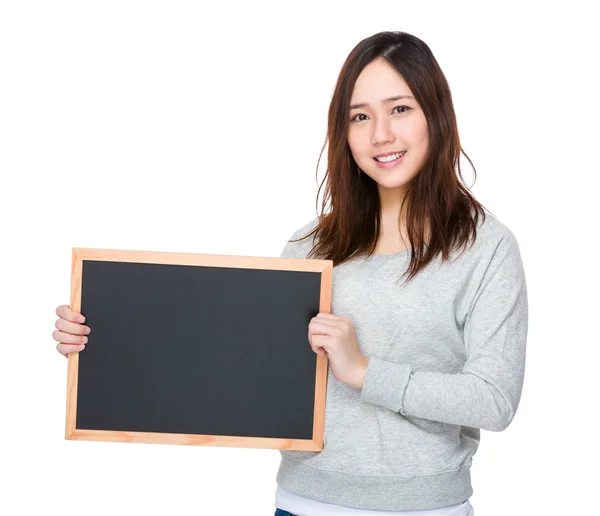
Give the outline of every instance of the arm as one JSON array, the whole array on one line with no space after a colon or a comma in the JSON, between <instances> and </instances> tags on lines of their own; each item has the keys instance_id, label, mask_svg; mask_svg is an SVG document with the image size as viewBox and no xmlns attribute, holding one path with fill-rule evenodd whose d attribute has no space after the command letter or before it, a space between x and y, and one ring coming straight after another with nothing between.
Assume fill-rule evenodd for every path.
<instances>
[{"instance_id":1,"label":"arm","mask_svg":"<svg viewBox=\"0 0 600 516\"><path fill-rule=\"evenodd\" d=\"M511 423L519 404L524 378L528 313L526 282L518 244L510 231L498 244L473 300L464 325L464 340L467 359L461 373L455 374L416 370L408 364L398 364L371 357L365 375L361 395L361 400L388 408L403 415L494 431L502 431Z\"/></svg>"}]
</instances>

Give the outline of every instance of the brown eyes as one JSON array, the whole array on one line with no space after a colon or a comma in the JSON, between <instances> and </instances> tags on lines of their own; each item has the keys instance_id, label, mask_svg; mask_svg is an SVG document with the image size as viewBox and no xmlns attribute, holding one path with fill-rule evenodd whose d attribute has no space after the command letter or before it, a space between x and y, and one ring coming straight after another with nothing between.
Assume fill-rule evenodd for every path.
<instances>
[{"instance_id":1,"label":"brown eyes","mask_svg":"<svg viewBox=\"0 0 600 516\"><path fill-rule=\"evenodd\" d=\"M397 109L400 108L404 109L404 111L398 113L400 114L405 112L411 109L410 107L402 105L400 105L393 108L392 113ZM367 115L360 113L356 115L350 120L350 122L354 122L363 121L364 119L357 120L357 117L366 117Z\"/></svg>"}]
</instances>

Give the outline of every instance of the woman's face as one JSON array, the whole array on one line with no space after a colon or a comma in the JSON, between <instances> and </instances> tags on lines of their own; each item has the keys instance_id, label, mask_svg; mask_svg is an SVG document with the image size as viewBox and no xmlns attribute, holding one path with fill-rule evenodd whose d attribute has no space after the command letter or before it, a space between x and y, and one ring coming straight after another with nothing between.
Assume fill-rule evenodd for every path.
<instances>
[{"instance_id":1,"label":"woman's face","mask_svg":"<svg viewBox=\"0 0 600 516\"><path fill-rule=\"evenodd\" d=\"M397 192L402 196L408 183L419 171L425 160L428 147L427 121L423 112L403 78L382 58L378 58L365 67L357 79L351 97L349 117L348 142L353 157L360 169L378 183L380 192L387 198ZM396 153L406 151L405 155L398 160L387 163L378 163L374 157L384 154ZM399 96L407 96L410 98L392 99Z\"/></svg>"}]
</instances>

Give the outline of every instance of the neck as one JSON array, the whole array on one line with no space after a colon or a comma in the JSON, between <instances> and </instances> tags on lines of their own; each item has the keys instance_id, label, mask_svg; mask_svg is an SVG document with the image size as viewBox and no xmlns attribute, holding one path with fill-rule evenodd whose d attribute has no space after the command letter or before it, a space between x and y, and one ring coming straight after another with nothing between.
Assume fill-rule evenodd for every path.
<instances>
[{"instance_id":1,"label":"neck","mask_svg":"<svg viewBox=\"0 0 600 516\"><path fill-rule=\"evenodd\" d=\"M402 203L404 196L404 189L400 187L392 189L390 189L379 187L380 212L382 220L391 221L398 221L400 214L401 203Z\"/></svg>"}]
</instances>

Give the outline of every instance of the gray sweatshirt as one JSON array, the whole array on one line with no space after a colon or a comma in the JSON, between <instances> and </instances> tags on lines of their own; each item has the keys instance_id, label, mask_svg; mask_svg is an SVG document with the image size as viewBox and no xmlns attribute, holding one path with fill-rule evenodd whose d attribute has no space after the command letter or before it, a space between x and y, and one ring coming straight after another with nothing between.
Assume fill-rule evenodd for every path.
<instances>
[{"instance_id":1,"label":"gray sweatshirt","mask_svg":"<svg viewBox=\"0 0 600 516\"><path fill-rule=\"evenodd\" d=\"M442 263L440 256L402 287L400 277L408 264L411 251L357 258L333 268L331 313L353 321L359 347L369 362L362 391L337 381L329 369L325 412L324 449L320 452L282 451L277 480L278 486L314 500L355 508L399 511L433 509L463 502L473 494L469 470L480 441L480 429L499 432L509 426L519 405L524 377L528 315L527 287L518 243L512 231L487 212L485 222L480 219L476 242L459 257L460 250L452 252L450 261ZM313 235L304 241L286 244L280 257L306 258L312 245ZM291 235L293 239L303 236L317 224L317 217Z\"/></svg>"}]
</instances>

